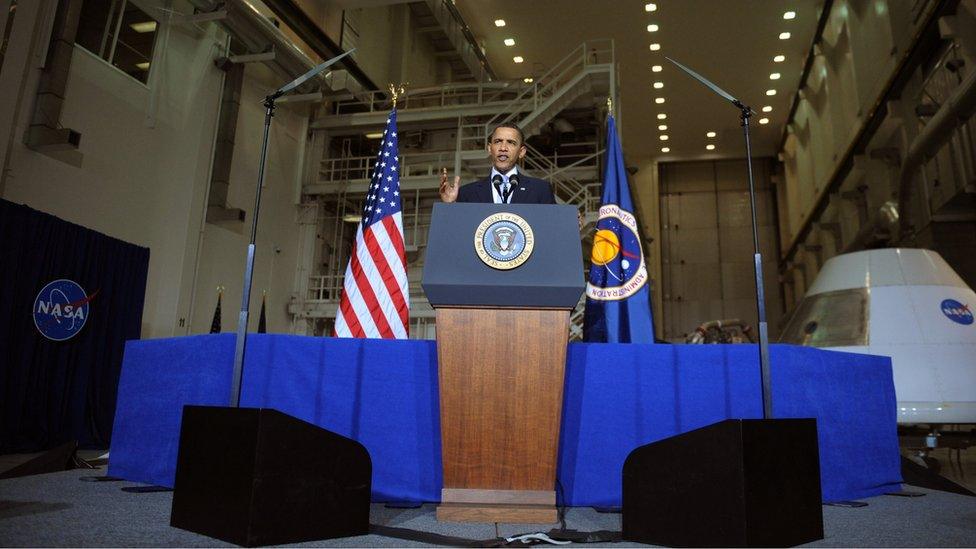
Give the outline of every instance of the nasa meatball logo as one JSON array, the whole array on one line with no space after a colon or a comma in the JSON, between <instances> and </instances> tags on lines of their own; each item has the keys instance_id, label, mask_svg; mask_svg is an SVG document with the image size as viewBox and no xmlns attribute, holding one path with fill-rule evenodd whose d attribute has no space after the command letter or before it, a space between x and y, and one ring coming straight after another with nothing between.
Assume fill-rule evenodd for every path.
<instances>
[{"instance_id":1,"label":"nasa meatball logo","mask_svg":"<svg viewBox=\"0 0 976 549\"><path fill-rule=\"evenodd\" d=\"M638 227L636 219L632 212L625 210L614 204L608 204L601 207L591 254L590 277L586 287L586 294L589 299L600 301L617 301L625 299L642 289L649 279L638 233Z\"/></svg>"},{"instance_id":2,"label":"nasa meatball logo","mask_svg":"<svg viewBox=\"0 0 976 549\"><path fill-rule=\"evenodd\" d=\"M64 341L70 339L79 333L86 323L89 316L90 308L89 303L94 298L94 294L89 296L81 286L72 280L60 279L49 283L42 288L36 297L33 308L33 315L34 323L39 332L47 338L54 341Z\"/></svg>"},{"instance_id":3,"label":"nasa meatball logo","mask_svg":"<svg viewBox=\"0 0 976 549\"><path fill-rule=\"evenodd\" d=\"M944 315L951 320L962 325L971 325L974 321L974 316L968 305L963 304L953 299L947 299L941 302L940 307Z\"/></svg>"}]
</instances>

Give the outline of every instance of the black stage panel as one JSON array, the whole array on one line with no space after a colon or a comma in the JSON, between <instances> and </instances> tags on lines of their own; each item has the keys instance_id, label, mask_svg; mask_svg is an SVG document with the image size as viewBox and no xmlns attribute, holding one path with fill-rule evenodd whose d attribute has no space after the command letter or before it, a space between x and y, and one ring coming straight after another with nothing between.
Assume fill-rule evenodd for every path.
<instances>
[{"instance_id":1,"label":"black stage panel","mask_svg":"<svg viewBox=\"0 0 976 549\"><path fill-rule=\"evenodd\" d=\"M637 448L628 456L623 468L623 538L644 543L675 546L790 546L823 538L820 476L816 420L810 419L739 420L734 418Z\"/></svg>"},{"instance_id":2,"label":"black stage panel","mask_svg":"<svg viewBox=\"0 0 976 549\"><path fill-rule=\"evenodd\" d=\"M367 450L357 442L271 409L184 406L170 525L245 546L267 545L359 535L368 533L371 478L371 462Z\"/></svg>"}]
</instances>

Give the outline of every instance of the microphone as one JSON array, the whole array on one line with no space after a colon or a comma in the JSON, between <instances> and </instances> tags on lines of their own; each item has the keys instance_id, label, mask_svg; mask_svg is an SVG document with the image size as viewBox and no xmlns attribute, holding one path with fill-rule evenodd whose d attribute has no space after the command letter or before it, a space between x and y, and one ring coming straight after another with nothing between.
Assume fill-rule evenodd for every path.
<instances>
[{"instance_id":1,"label":"microphone","mask_svg":"<svg viewBox=\"0 0 976 549\"><path fill-rule=\"evenodd\" d=\"M503 192L502 190L503 180L503 175L496 173L492 179L493 184L501 199L502 203L508 203L510 197L514 190L514 185L518 183L514 176L509 179L509 188Z\"/></svg>"},{"instance_id":2,"label":"microphone","mask_svg":"<svg viewBox=\"0 0 976 549\"><path fill-rule=\"evenodd\" d=\"M509 182L512 192L514 192L514 190L519 184L519 178L517 173L513 173L509 178Z\"/></svg>"}]
</instances>

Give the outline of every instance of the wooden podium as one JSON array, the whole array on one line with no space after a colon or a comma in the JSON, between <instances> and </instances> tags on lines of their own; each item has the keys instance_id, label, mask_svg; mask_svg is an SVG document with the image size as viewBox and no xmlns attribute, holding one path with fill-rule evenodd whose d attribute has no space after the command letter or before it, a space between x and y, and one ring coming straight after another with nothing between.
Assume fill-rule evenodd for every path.
<instances>
[{"instance_id":1,"label":"wooden podium","mask_svg":"<svg viewBox=\"0 0 976 549\"><path fill-rule=\"evenodd\" d=\"M437 520L524 523L556 523L555 483L569 317L584 288L576 209L571 206L540 205L436 204L432 220L423 279L424 290L436 311L443 473L441 504L437 509ZM484 220L501 211L522 217L532 231L533 251L522 265L509 269L496 269L481 261L475 247L475 233Z\"/></svg>"}]
</instances>

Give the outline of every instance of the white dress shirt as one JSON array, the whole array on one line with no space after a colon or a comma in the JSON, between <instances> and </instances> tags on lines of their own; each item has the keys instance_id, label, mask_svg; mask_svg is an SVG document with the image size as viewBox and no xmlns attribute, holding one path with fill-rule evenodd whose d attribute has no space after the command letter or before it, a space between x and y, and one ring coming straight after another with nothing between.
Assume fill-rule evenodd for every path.
<instances>
[{"instance_id":1,"label":"white dress shirt","mask_svg":"<svg viewBox=\"0 0 976 549\"><path fill-rule=\"evenodd\" d=\"M495 186L493 181L496 174L501 175L502 177L502 189L504 190L509 183L509 180L511 176L518 173L517 167L513 167L507 173L502 173L493 166L489 177L489 181L492 192L493 202L497 204L507 203L511 203L512 195L514 194L514 190L511 191L508 198L508 202L503 201L501 195Z\"/></svg>"}]
</instances>

